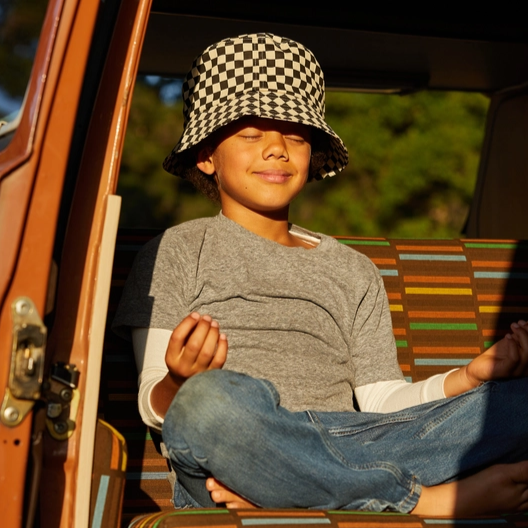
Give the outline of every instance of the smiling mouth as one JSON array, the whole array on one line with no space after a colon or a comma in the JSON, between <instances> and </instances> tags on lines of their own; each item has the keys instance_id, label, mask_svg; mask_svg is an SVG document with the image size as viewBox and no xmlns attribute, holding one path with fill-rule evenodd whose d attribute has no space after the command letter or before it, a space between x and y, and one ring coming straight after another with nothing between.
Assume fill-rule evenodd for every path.
<instances>
[{"instance_id":1,"label":"smiling mouth","mask_svg":"<svg viewBox=\"0 0 528 528\"><path fill-rule=\"evenodd\" d=\"M255 175L264 180L273 183L283 183L287 181L291 178L292 174L288 172L280 170L267 170L263 171L258 171L254 172Z\"/></svg>"}]
</instances>

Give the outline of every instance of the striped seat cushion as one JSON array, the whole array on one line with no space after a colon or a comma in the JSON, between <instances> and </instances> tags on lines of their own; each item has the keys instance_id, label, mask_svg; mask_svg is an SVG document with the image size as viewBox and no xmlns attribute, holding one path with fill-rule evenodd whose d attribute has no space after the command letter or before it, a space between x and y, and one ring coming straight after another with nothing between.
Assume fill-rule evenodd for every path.
<instances>
[{"instance_id":1,"label":"striped seat cushion","mask_svg":"<svg viewBox=\"0 0 528 528\"><path fill-rule=\"evenodd\" d=\"M281 510L238 510L216 509L214 510L188 510L165 512L144 515L137 518L130 524L130 528L173 528L180 527L185 528L206 527L229 528L263 527L268 528L286 527L299 528L454 528L466 527L477 528L526 528L528 515L475 519L462 519L452 520L443 518L426 518L410 515L387 513L376 514L347 511Z\"/></svg>"},{"instance_id":2,"label":"striped seat cushion","mask_svg":"<svg viewBox=\"0 0 528 528\"><path fill-rule=\"evenodd\" d=\"M512 241L458 240L401 240L340 238L341 242L366 254L377 265L384 280L389 300L400 366L409 381L418 381L440 372L466 364L508 332L510 322L528 316L528 243Z\"/></svg>"},{"instance_id":3,"label":"striped seat cushion","mask_svg":"<svg viewBox=\"0 0 528 528\"><path fill-rule=\"evenodd\" d=\"M340 242L369 256L378 267L384 280L388 294L400 366L408 381L416 381L467 363L506 333L512 321L528 316L528 243L513 241L461 240L399 240L379 238L337 237ZM121 432L127 441L129 456L123 515L125 524L138 514L172 509L170 486L166 478L167 466L157 447L159 440L143 425L137 410L137 373L130 344L115 336L109 327L118 304L122 289L134 258L140 248L160 231L142 231L120 230L117 243L104 351L100 398L100 416ZM239 526L241 521L231 521L233 526Z\"/></svg>"}]
</instances>

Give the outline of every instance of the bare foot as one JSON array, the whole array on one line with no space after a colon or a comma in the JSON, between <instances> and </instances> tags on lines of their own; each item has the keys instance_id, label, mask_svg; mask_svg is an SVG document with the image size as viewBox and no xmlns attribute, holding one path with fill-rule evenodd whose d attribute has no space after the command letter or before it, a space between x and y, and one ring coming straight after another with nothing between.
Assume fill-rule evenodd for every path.
<instances>
[{"instance_id":1,"label":"bare foot","mask_svg":"<svg viewBox=\"0 0 528 528\"><path fill-rule=\"evenodd\" d=\"M206 482L206 489L210 492L212 500L216 503L225 503L228 508L236 509L239 508L256 508L257 506L238 495L220 482L213 478L208 478Z\"/></svg>"},{"instance_id":2,"label":"bare foot","mask_svg":"<svg viewBox=\"0 0 528 528\"><path fill-rule=\"evenodd\" d=\"M510 513L528 510L528 461L524 461L513 464L495 465L485 469L474 475L458 481L431 487L424 487L420 498L412 513L419 515L432 516L459 517L491 514Z\"/></svg>"}]
</instances>

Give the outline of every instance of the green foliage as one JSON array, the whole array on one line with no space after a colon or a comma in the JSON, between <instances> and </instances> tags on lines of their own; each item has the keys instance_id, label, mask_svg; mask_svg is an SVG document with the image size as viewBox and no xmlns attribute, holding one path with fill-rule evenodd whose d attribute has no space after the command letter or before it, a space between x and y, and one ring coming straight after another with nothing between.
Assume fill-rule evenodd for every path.
<instances>
[{"instance_id":1,"label":"green foliage","mask_svg":"<svg viewBox=\"0 0 528 528\"><path fill-rule=\"evenodd\" d=\"M327 96L327 120L343 139L350 152L350 166L337 177L309 184L292 205L292 221L310 229L331 234L352 234L362 236L445 237L458 236L465 220L474 187L488 101L480 94L425 92L404 96L373 95L329 92ZM185 182L166 173L160 165L182 133L181 102L168 107L159 101L157 88L137 83L124 152L119 191L124 196L123 225L165 227L193 218L215 214L219 208L210 203Z\"/></svg>"},{"instance_id":2,"label":"green foliage","mask_svg":"<svg viewBox=\"0 0 528 528\"><path fill-rule=\"evenodd\" d=\"M162 167L162 162L176 144L182 132L183 125L181 101L173 105L165 105L159 99L157 89L138 82L135 89L132 109L130 115L122 161L118 192L123 198L123 205L120 224L129 227L158 227L163 228L180 223L186 220L216 214L219 208L203 197L187 182L166 172Z\"/></svg>"},{"instance_id":3,"label":"green foliage","mask_svg":"<svg viewBox=\"0 0 528 528\"><path fill-rule=\"evenodd\" d=\"M316 230L337 234L353 234L361 236L439 237L458 237L465 221L475 184L488 100L480 94L424 92L406 96L393 96L339 93L329 92L327 96L327 119L336 132L340 135L349 149L350 163L345 171L333 179L311 184L304 190L305 195L292 205L292 220Z\"/></svg>"}]
</instances>

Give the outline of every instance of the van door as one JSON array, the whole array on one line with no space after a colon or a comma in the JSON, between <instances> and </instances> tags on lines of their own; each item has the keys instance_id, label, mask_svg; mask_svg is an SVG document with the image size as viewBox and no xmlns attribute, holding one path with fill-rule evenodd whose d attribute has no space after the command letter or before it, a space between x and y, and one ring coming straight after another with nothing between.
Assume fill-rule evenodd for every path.
<instances>
[{"instance_id":1,"label":"van door","mask_svg":"<svg viewBox=\"0 0 528 528\"><path fill-rule=\"evenodd\" d=\"M150 0L103 2L88 0L7 0L0 2L0 252L0 393L3 399L0 415L0 486L2 525L16 527L32 524L41 470L46 485L41 487L40 526L87 526L98 386L97 348L102 342L101 323L104 327L107 292L120 199L113 196L131 94L150 5ZM32 426L36 416L41 416L42 428ZM21 78L20 71L28 73L24 86ZM26 39L18 43L14 36Z\"/></svg>"}]
</instances>

